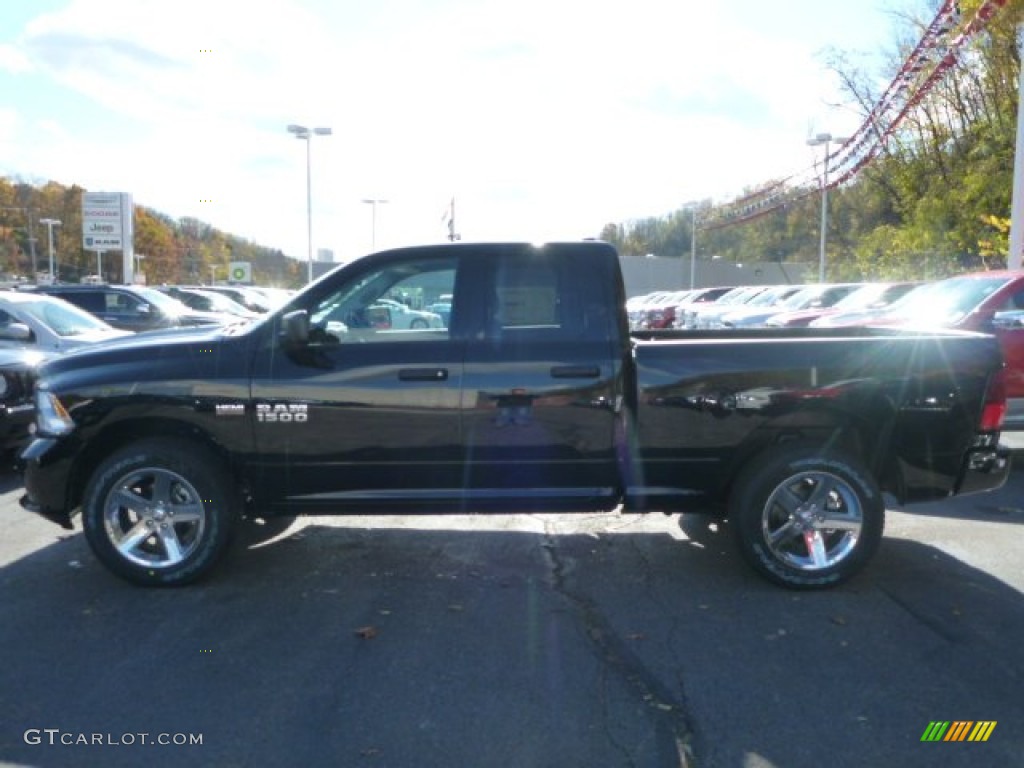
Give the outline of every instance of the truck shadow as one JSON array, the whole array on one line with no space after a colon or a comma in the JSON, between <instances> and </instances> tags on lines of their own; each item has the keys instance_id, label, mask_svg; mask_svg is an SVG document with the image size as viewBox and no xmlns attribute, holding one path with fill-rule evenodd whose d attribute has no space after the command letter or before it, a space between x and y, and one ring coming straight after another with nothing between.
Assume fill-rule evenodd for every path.
<instances>
[{"instance_id":1,"label":"truck shadow","mask_svg":"<svg viewBox=\"0 0 1024 768\"><path fill-rule=\"evenodd\" d=\"M64 535L0 569L0 640L12 661L0 673L0 762L36 765L137 765L141 748L27 745L25 729L55 728L84 733L203 733L203 746L146 750L152 766L180 765L183 760L229 765L661 765L677 743L688 743L702 765L821 764L843 754L864 764L920 763L920 734L930 720L974 717L1022 723L1024 596L1000 581L926 544L889 537L865 575L826 593L795 593L770 586L748 570L735 552L727 523L688 517L655 531L612 518L587 531L561 532L557 522L536 516L537 531L496 530L502 520L480 518L477 528L436 516L411 529L407 520L309 520L287 531L243 532L219 570L208 580L184 589L143 589L124 584L97 565L80 534ZM985 755L1007 765L1024 749L1022 734L1007 727ZM794 702L800 702L800 728L791 723Z\"/></svg>"}]
</instances>

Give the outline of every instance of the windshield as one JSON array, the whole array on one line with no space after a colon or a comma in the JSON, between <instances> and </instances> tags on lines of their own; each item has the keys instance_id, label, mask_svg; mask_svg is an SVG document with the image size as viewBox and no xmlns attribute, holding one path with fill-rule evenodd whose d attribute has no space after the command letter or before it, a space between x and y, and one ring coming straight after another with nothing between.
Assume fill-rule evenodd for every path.
<instances>
[{"instance_id":1,"label":"windshield","mask_svg":"<svg viewBox=\"0 0 1024 768\"><path fill-rule=\"evenodd\" d=\"M56 334L62 337L70 337L100 331L108 331L113 330L109 325L90 314L62 300L51 301L39 300L20 304L19 309L50 329Z\"/></svg>"},{"instance_id":2,"label":"windshield","mask_svg":"<svg viewBox=\"0 0 1024 768\"><path fill-rule=\"evenodd\" d=\"M215 311L242 316L251 316L253 313L237 302L223 294L201 290L197 290L192 293L197 296L205 300L205 308Z\"/></svg>"},{"instance_id":3,"label":"windshield","mask_svg":"<svg viewBox=\"0 0 1024 768\"><path fill-rule=\"evenodd\" d=\"M789 310L801 309L807 306L807 304L823 293L829 286L823 285L815 285L798 291L780 303L779 306Z\"/></svg>"},{"instance_id":4,"label":"windshield","mask_svg":"<svg viewBox=\"0 0 1024 768\"><path fill-rule=\"evenodd\" d=\"M890 284L868 284L854 291L838 301L833 305L835 309L843 311L860 309L872 306L890 290Z\"/></svg>"},{"instance_id":5,"label":"windshield","mask_svg":"<svg viewBox=\"0 0 1024 768\"><path fill-rule=\"evenodd\" d=\"M187 312L189 308L181 302L167 295L160 291L154 289L136 286L133 289L139 296L143 297L146 301L170 314L182 314Z\"/></svg>"},{"instance_id":6,"label":"windshield","mask_svg":"<svg viewBox=\"0 0 1024 768\"><path fill-rule=\"evenodd\" d=\"M797 290L796 287L786 286L766 290L762 293L754 297L748 304L750 306L770 306L779 303L780 298L791 294Z\"/></svg>"},{"instance_id":7,"label":"windshield","mask_svg":"<svg viewBox=\"0 0 1024 768\"><path fill-rule=\"evenodd\" d=\"M994 276L990 277L956 277L920 287L891 305L888 315L905 321L930 325L954 325L984 302L990 296L1009 282L1010 278Z\"/></svg>"}]
</instances>

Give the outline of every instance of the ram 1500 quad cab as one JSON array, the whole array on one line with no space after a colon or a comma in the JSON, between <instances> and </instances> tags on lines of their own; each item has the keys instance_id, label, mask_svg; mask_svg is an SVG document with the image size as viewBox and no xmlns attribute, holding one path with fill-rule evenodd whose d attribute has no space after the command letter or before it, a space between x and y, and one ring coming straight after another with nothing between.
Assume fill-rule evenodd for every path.
<instances>
[{"instance_id":1,"label":"ram 1500 quad cab","mask_svg":"<svg viewBox=\"0 0 1024 768\"><path fill-rule=\"evenodd\" d=\"M80 510L85 536L96 556L116 574L140 584L173 585L192 581L213 569L240 518L335 513L423 513L511 511L705 511L729 517L743 555L765 578L799 589L833 585L857 573L874 554L882 537L886 493L906 503L999 487L1009 472L1008 451L998 443L1005 402L1001 353L994 337L974 333L852 329L629 332L617 252L608 244L586 241L543 245L462 243L406 248L372 254L326 274L276 311L248 325L122 341L52 360L39 371L36 438L25 451L25 506L69 528ZM423 308L451 296L445 323L417 329L392 322L393 302Z\"/></svg>"}]
</instances>

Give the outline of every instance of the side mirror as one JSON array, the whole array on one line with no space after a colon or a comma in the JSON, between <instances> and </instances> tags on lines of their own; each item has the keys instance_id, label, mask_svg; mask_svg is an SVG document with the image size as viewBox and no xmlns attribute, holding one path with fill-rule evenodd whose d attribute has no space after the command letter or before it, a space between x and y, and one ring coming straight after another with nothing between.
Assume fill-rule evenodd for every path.
<instances>
[{"instance_id":1,"label":"side mirror","mask_svg":"<svg viewBox=\"0 0 1024 768\"><path fill-rule=\"evenodd\" d=\"M32 337L32 333L29 327L22 323L14 322L0 327L0 339L12 341L29 341Z\"/></svg>"},{"instance_id":2,"label":"side mirror","mask_svg":"<svg viewBox=\"0 0 1024 768\"><path fill-rule=\"evenodd\" d=\"M284 339L287 344L295 346L305 346L309 341L310 325L308 312L305 310L296 310L285 314L282 318L282 334Z\"/></svg>"},{"instance_id":3,"label":"side mirror","mask_svg":"<svg viewBox=\"0 0 1024 768\"><path fill-rule=\"evenodd\" d=\"M149 304L141 303L136 306L136 311L138 314L147 315L151 313L151 308Z\"/></svg>"}]
</instances>

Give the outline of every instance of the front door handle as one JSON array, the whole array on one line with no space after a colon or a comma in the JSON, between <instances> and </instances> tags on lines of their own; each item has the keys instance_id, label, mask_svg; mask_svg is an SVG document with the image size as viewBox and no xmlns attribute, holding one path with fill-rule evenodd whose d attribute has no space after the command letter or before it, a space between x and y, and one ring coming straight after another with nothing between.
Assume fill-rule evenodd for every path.
<instances>
[{"instance_id":1,"label":"front door handle","mask_svg":"<svg viewBox=\"0 0 1024 768\"><path fill-rule=\"evenodd\" d=\"M398 371L398 378L403 381L446 381L448 378L448 370L439 368L405 368Z\"/></svg>"},{"instance_id":2,"label":"front door handle","mask_svg":"<svg viewBox=\"0 0 1024 768\"><path fill-rule=\"evenodd\" d=\"M598 366L588 365L567 365L563 366L555 366L551 368L550 373L553 378L598 378L600 375L600 370Z\"/></svg>"}]
</instances>

